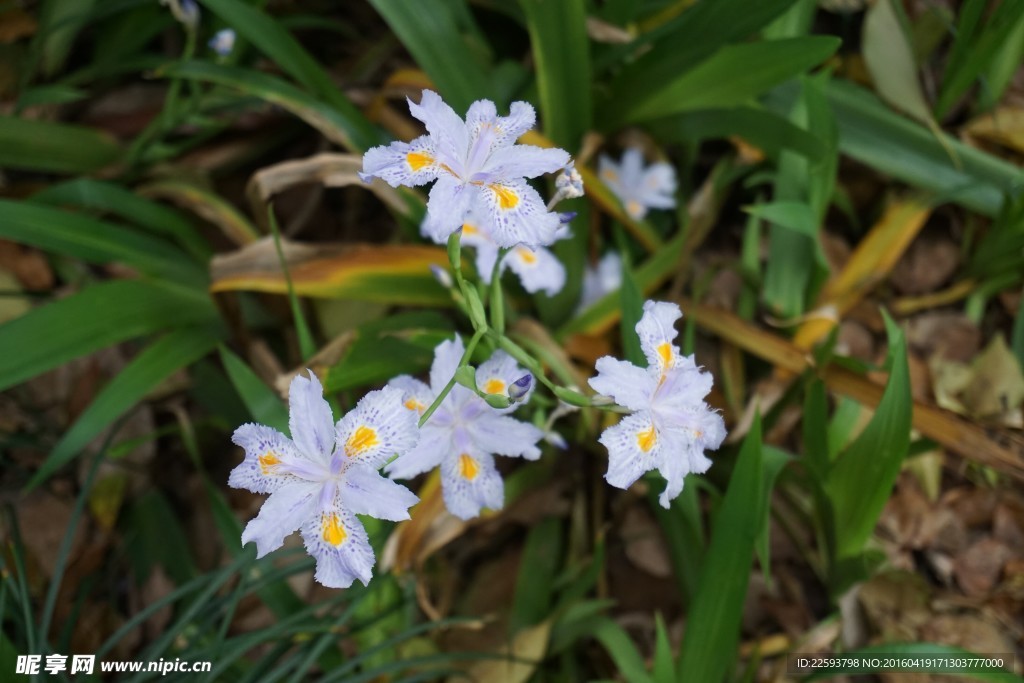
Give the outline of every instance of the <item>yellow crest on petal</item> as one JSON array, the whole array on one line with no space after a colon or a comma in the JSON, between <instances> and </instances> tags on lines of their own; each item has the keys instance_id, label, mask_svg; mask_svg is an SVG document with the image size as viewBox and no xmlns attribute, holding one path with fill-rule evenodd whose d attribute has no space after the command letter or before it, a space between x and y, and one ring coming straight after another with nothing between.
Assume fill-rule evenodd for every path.
<instances>
[{"instance_id":1,"label":"yellow crest on petal","mask_svg":"<svg viewBox=\"0 0 1024 683\"><path fill-rule=\"evenodd\" d=\"M520 200L519 196L514 190L506 186L493 184L488 187L497 195L499 207L503 210L507 210L514 209L518 204Z\"/></svg>"},{"instance_id":2,"label":"yellow crest on petal","mask_svg":"<svg viewBox=\"0 0 1024 683\"><path fill-rule=\"evenodd\" d=\"M345 448L346 455L350 457L355 457L362 454L380 443L376 431L369 427L362 425L357 428L349 438L346 443Z\"/></svg>"},{"instance_id":3,"label":"yellow crest on petal","mask_svg":"<svg viewBox=\"0 0 1024 683\"><path fill-rule=\"evenodd\" d=\"M281 461L273 451L269 451L257 457L257 459L261 470L264 475L271 474L271 470L281 463Z\"/></svg>"},{"instance_id":4,"label":"yellow crest on petal","mask_svg":"<svg viewBox=\"0 0 1024 683\"><path fill-rule=\"evenodd\" d=\"M657 439L654 427L653 425L646 430L638 432L636 436L638 447L645 453L650 451L656 443Z\"/></svg>"},{"instance_id":5,"label":"yellow crest on petal","mask_svg":"<svg viewBox=\"0 0 1024 683\"><path fill-rule=\"evenodd\" d=\"M323 540L333 546L337 547L344 543L348 535L344 527L341 523L336 514L332 514L323 515L321 520L322 536Z\"/></svg>"},{"instance_id":6,"label":"yellow crest on petal","mask_svg":"<svg viewBox=\"0 0 1024 683\"><path fill-rule=\"evenodd\" d=\"M474 459L467 454L464 453L460 455L459 462L459 472L462 477L470 482L478 476L480 470L479 465Z\"/></svg>"},{"instance_id":7,"label":"yellow crest on petal","mask_svg":"<svg viewBox=\"0 0 1024 683\"><path fill-rule=\"evenodd\" d=\"M409 152L406 156L407 163L414 172L418 171L424 167L433 163L434 159L428 155L420 152Z\"/></svg>"}]
</instances>

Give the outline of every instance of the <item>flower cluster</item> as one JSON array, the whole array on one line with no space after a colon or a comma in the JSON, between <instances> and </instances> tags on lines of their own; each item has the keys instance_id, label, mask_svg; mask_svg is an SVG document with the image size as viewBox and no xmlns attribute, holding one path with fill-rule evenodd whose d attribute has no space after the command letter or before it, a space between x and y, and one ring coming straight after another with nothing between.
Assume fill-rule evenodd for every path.
<instances>
[{"instance_id":1,"label":"flower cluster","mask_svg":"<svg viewBox=\"0 0 1024 683\"><path fill-rule=\"evenodd\" d=\"M658 501L665 507L681 492L685 475L691 472L704 473L712 464L703 451L718 449L725 436L724 422L720 414L710 409L703 399L711 390L712 376L696 367L692 356L683 356L673 342L676 336L674 324L682 315L678 306L670 303L646 301L642 318L635 328L648 363L646 369L605 355L595 365L599 374L588 382L595 391L613 398L615 402L633 412L601 435L600 442L609 450L609 469L605 479L615 487L627 488L646 472L657 468L668 482Z\"/></svg>"},{"instance_id":2,"label":"flower cluster","mask_svg":"<svg viewBox=\"0 0 1024 683\"><path fill-rule=\"evenodd\" d=\"M668 482L659 500L664 507L681 492L686 473L706 471L711 463L704 451L718 449L726 434L722 417L705 403L713 379L673 344L681 312L675 304L647 301L636 331L648 362L645 368L607 356L599 359L590 386L603 397L593 400L538 377L564 401L536 426L510 415L530 399L535 378L520 363L540 372L538 363L505 336L501 287L492 287L491 323L487 322L479 294L467 285L458 263L460 245L475 248L477 272L485 284L508 268L519 276L526 291L553 295L564 287L567 271L546 246L567 235L567 217L549 210L559 200L583 195L582 179L564 151L516 144L517 138L535 124L534 108L523 102L513 102L509 116L498 117L494 103L484 100L472 104L464 121L429 89L409 109L426 127L428 133L412 141L371 148L364 157L363 181L379 178L394 186L432 183L423 233L440 244L448 241L454 275L476 331L468 349L458 335L436 346L428 384L407 374L392 379L385 388L370 392L336 424L316 375L294 377L289 392L290 438L269 427L249 423L237 429L232 440L246 451L243 462L230 473L229 485L271 495L243 532L242 543L256 542L258 558L281 546L288 535L299 529L308 551L316 560L315 578L326 586L343 587L370 580L375 556L357 513L391 521L405 520L418 497L392 479L408 479L439 467L444 503L451 514L466 520L504 505L504 487L494 456L539 459L541 439L564 450L568 444L552 427L555 420L584 406L608 408L612 400L629 413L599 437L609 453L608 483L626 489L646 472L657 468ZM602 157L601 174L634 219L649 209L674 207L675 176L667 163L644 167L641 151L630 148L618 165ZM584 276L582 309L621 285L623 261L612 251ZM547 207L526 179L559 170L554 197ZM468 365L473 350L485 334L502 349L476 368ZM210 45L223 55L231 51L234 37L225 35ZM439 267L434 275L449 288L457 283Z\"/></svg>"}]
</instances>

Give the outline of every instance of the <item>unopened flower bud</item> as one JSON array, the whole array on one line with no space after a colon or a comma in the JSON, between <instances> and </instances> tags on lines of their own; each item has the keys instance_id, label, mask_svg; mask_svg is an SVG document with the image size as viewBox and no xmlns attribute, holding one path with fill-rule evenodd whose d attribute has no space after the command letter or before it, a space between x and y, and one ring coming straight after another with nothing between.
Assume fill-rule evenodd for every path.
<instances>
[{"instance_id":1,"label":"unopened flower bud","mask_svg":"<svg viewBox=\"0 0 1024 683\"><path fill-rule=\"evenodd\" d=\"M161 4L167 5L175 19L191 29L196 28L199 22L200 15L200 11L198 6L194 0L161 0Z\"/></svg>"},{"instance_id":2,"label":"unopened flower bud","mask_svg":"<svg viewBox=\"0 0 1024 683\"><path fill-rule=\"evenodd\" d=\"M533 375L528 373L511 384L507 390L509 399L513 402L518 402L524 399L532 386L533 380Z\"/></svg>"},{"instance_id":3,"label":"unopened flower bud","mask_svg":"<svg viewBox=\"0 0 1024 683\"><path fill-rule=\"evenodd\" d=\"M447 289L451 289L454 285L454 281L448 271L444 268L437 264L430 264L430 269L434 277L441 285Z\"/></svg>"},{"instance_id":4,"label":"unopened flower bud","mask_svg":"<svg viewBox=\"0 0 1024 683\"><path fill-rule=\"evenodd\" d=\"M208 42L208 47L220 56L225 57L231 53L234 47L236 39L235 31L229 28L225 28L217 32Z\"/></svg>"},{"instance_id":5,"label":"unopened flower bud","mask_svg":"<svg viewBox=\"0 0 1024 683\"><path fill-rule=\"evenodd\" d=\"M583 181L581 176L574 166L574 163L570 162L556 178L556 189L564 198L569 199L580 197L584 195Z\"/></svg>"}]
</instances>

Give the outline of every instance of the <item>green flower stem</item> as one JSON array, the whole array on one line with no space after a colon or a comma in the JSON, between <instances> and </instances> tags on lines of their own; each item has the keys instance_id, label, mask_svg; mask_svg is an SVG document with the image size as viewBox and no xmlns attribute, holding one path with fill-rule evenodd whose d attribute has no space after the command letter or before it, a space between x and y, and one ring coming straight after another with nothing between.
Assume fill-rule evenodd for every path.
<instances>
[{"instance_id":1,"label":"green flower stem","mask_svg":"<svg viewBox=\"0 0 1024 683\"><path fill-rule=\"evenodd\" d=\"M420 428L425 424L451 391L456 383L456 377L454 374L444 388L420 418L418 425ZM470 341L467 345L465 351L460 360L458 368L461 368L468 365L473 352L480 340L488 330L485 328L476 331Z\"/></svg>"},{"instance_id":2,"label":"green flower stem","mask_svg":"<svg viewBox=\"0 0 1024 683\"><path fill-rule=\"evenodd\" d=\"M498 335L504 335L505 329L505 315L503 293L500 281L500 265L510 249L506 248L501 248L492 270L491 279L490 292L491 326Z\"/></svg>"}]
</instances>

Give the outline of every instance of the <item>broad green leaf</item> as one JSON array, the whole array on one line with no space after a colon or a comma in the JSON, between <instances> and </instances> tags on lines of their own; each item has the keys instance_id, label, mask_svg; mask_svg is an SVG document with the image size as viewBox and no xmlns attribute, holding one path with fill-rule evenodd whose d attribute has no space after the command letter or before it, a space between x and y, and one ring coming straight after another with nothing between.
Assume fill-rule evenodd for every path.
<instances>
[{"instance_id":1,"label":"broad green leaf","mask_svg":"<svg viewBox=\"0 0 1024 683\"><path fill-rule=\"evenodd\" d=\"M114 138L100 131L82 126L38 120L30 120L9 116L0 116L0 167L43 172L76 174L92 172L117 162L123 151Z\"/></svg>"},{"instance_id":2,"label":"broad green leaf","mask_svg":"<svg viewBox=\"0 0 1024 683\"><path fill-rule=\"evenodd\" d=\"M852 662L903 656L913 659L989 659L999 656L995 653L976 653L960 648L948 645L933 643L910 642L906 643L890 643L865 647L843 654L842 657L847 658ZM982 667L947 667L915 668L914 671L956 674L958 679L974 680L995 683L1021 683L1024 679L1008 671L1013 662L1004 660L1005 664L998 670ZM807 683L820 680L860 673L875 673L883 670L867 667L858 667L846 665L817 671L803 680ZM913 674L902 674L908 676Z\"/></svg>"},{"instance_id":3,"label":"broad green leaf","mask_svg":"<svg viewBox=\"0 0 1024 683\"><path fill-rule=\"evenodd\" d=\"M435 85L443 99L459 113L464 113L472 102L481 99L496 99L496 83L484 65L488 59L479 53L486 48L486 43L476 45L479 49L473 50L466 37L476 38L475 26L460 24L460 20L472 22L472 18L464 4L465 0L417 0L413 3L402 0L370 0L370 4L380 13L395 34Z\"/></svg>"},{"instance_id":4,"label":"broad green leaf","mask_svg":"<svg viewBox=\"0 0 1024 683\"><path fill-rule=\"evenodd\" d=\"M869 424L857 438L836 460L829 472L825 485L835 512L837 560L853 557L859 553L868 539L887 500L909 447L912 402L904 335L890 319L886 318L890 349L889 357L890 375L882 398Z\"/></svg>"},{"instance_id":5,"label":"broad green leaf","mask_svg":"<svg viewBox=\"0 0 1024 683\"><path fill-rule=\"evenodd\" d=\"M762 0L753 4L747 0L717 0L713 2L696 2L679 15L652 30L643 33L632 42L608 53L601 61L601 68L626 62L648 45L655 47L628 64L616 77L611 86L612 99L624 98L630 100L640 98L691 68L723 45L745 38L778 16L797 0Z\"/></svg>"},{"instance_id":6,"label":"broad green leaf","mask_svg":"<svg viewBox=\"0 0 1024 683\"><path fill-rule=\"evenodd\" d=\"M160 71L163 76L198 80L228 86L281 107L290 112L321 132L329 140L347 149L358 152L383 141L379 136L370 137L347 117L325 102L278 77L249 69L195 60L177 64L169 65Z\"/></svg>"},{"instance_id":7,"label":"broad green leaf","mask_svg":"<svg viewBox=\"0 0 1024 683\"><path fill-rule=\"evenodd\" d=\"M780 156L774 184L775 205L791 206L773 218L786 219L785 223L775 220L769 231L769 255L765 268L763 299L778 315L790 317L802 314L815 274L826 270L821 243L817 238L818 227L823 222L834 184L838 159L834 118L824 99L822 77L802 77L799 97L792 106L789 115L794 124L805 128L825 143L826 152L819 161L811 163L807 158L785 151ZM792 209L793 202L804 205L805 209Z\"/></svg>"},{"instance_id":8,"label":"broad green leaf","mask_svg":"<svg viewBox=\"0 0 1024 683\"><path fill-rule=\"evenodd\" d=\"M923 123L932 124L931 111L918 78L916 60L900 19L891 0L877 0L867 11L863 29L863 54L875 88L883 100Z\"/></svg>"},{"instance_id":9,"label":"broad green leaf","mask_svg":"<svg viewBox=\"0 0 1024 683\"><path fill-rule=\"evenodd\" d=\"M200 286L207 280L204 268L165 240L147 235L136 230L46 206L0 199L0 237L31 246L99 264L122 263L147 274Z\"/></svg>"},{"instance_id":10,"label":"broad green leaf","mask_svg":"<svg viewBox=\"0 0 1024 683\"><path fill-rule=\"evenodd\" d=\"M588 36L586 30L586 10L584 0L562 0L556 3L543 0L520 0L530 34L537 78L543 127L546 136L572 153L580 146L582 136L591 126L592 107L591 100L591 71Z\"/></svg>"},{"instance_id":11,"label":"broad green leaf","mask_svg":"<svg viewBox=\"0 0 1024 683\"><path fill-rule=\"evenodd\" d=\"M54 471L74 458L90 441L127 411L140 403L146 395L174 372L189 365L211 351L217 344L219 335L213 330L205 328L183 328L172 332L154 342L135 357L97 394L64 435L32 478L27 487L33 488L49 477Z\"/></svg>"},{"instance_id":12,"label":"broad green leaf","mask_svg":"<svg viewBox=\"0 0 1024 683\"><path fill-rule=\"evenodd\" d=\"M76 294L37 308L21 317L0 326L0 390L6 389L67 362L116 343L155 332L181 326L209 323L217 319L216 309L204 294L169 284L119 280L93 285Z\"/></svg>"},{"instance_id":13,"label":"broad green leaf","mask_svg":"<svg viewBox=\"0 0 1024 683\"><path fill-rule=\"evenodd\" d=\"M916 187L934 192L950 201L989 217L995 216L1002 206L1005 194L1015 194L1023 176L1020 169L987 153L969 147L943 133L942 143L926 128L890 110L870 93L848 82L834 80L828 88L828 99L838 122L840 150L854 159L890 176ZM958 167L947 150L951 150L960 163Z\"/></svg>"},{"instance_id":14,"label":"broad green leaf","mask_svg":"<svg viewBox=\"0 0 1024 683\"><path fill-rule=\"evenodd\" d=\"M317 97L309 98L329 113L332 125L342 132L347 142L342 145L354 151L363 151L383 141L382 137L338 87L331 76L280 23L262 11L241 0L200 0L201 4L217 15L243 38L269 57L286 72L311 91ZM278 81L250 70L240 70L263 82Z\"/></svg>"},{"instance_id":15,"label":"broad green leaf","mask_svg":"<svg viewBox=\"0 0 1024 683\"><path fill-rule=\"evenodd\" d=\"M556 517L546 517L532 527L528 533L521 557L509 627L509 632L513 634L521 629L539 624L550 616L554 602L555 580L561 566L564 552L562 520Z\"/></svg>"},{"instance_id":16,"label":"broad green leaf","mask_svg":"<svg viewBox=\"0 0 1024 683\"><path fill-rule=\"evenodd\" d=\"M590 129L592 123L591 68L589 42L586 30L586 12L584 0L566 0L555 2L544 0L520 0L530 37L538 90L541 122L545 137L574 155L581 144L584 133ZM559 204L559 211L575 211L579 214L572 224L571 237L556 243L551 249L566 268L566 286L553 299L539 294L535 297L543 321L563 320L570 314L578 298L585 266L587 234L590 212L583 198ZM593 187L587 182L588 195Z\"/></svg>"},{"instance_id":17,"label":"broad green leaf","mask_svg":"<svg viewBox=\"0 0 1024 683\"><path fill-rule=\"evenodd\" d=\"M803 202L791 201L777 201L777 202L755 205L742 208L746 213L782 227L789 229L816 240L818 236L818 221L813 211L809 205Z\"/></svg>"},{"instance_id":18,"label":"broad green leaf","mask_svg":"<svg viewBox=\"0 0 1024 683\"><path fill-rule=\"evenodd\" d=\"M447 254L443 248L431 246L353 244L305 245L283 241L282 245L294 291L301 296L355 299L405 305L451 305L450 294L432 277L430 265L446 266ZM211 291L257 291L286 294L288 290L272 240L265 238L232 254L216 258L211 265L213 280Z\"/></svg>"},{"instance_id":19,"label":"broad green leaf","mask_svg":"<svg viewBox=\"0 0 1024 683\"><path fill-rule=\"evenodd\" d=\"M620 116L615 122L637 122L687 111L745 105L758 95L820 63L836 50L840 41L836 38L825 36L810 36L797 38L747 43L726 46L706 60L683 74L669 79L660 87L633 101L620 101Z\"/></svg>"},{"instance_id":20,"label":"broad green leaf","mask_svg":"<svg viewBox=\"0 0 1024 683\"><path fill-rule=\"evenodd\" d=\"M757 540L767 508L760 419L757 415L742 446L725 495L714 521L711 537L698 588L688 615L688 623L700 628L688 628L684 635L679 658L679 675L681 680L714 682L723 681L736 661L735 651L739 639L741 618Z\"/></svg>"},{"instance_id":21,"label":"broad green leaf","mask_svg":"<svg viewBox=\"0 0 1024 683\"><path fill-rule=\"evenodd\" d=\"M222 346L220 352L223 365L235 389L256 422L272 427L284 433L288 433L288 411L279 396L269 387L237 356Z\"/></svg>"},{"instance_id":22,"label":"broad green leaf","mask_svg":"<svg viewBox=\"0 0 1024 683\"><path fill-rule=\"evenodd\" d=\"M737 136L757 147L770 157L777 157L784 150L795 152L815 161L821 159L826 150L822 140L771 111L747 106L742 107L711 109L683 113L661 119L652 120L647 125L662 143L699 141Z\"/></svg>"},{"instance_id":23,"label":"broad green leaf","mask_svg":"<svg viewBox=\"0 0 1024 683\"><path fill-rule=\"evenodd\" d=\"M434 349L444 339L451 338L453 330L449 321L433 311L417 311L396 314L383 319L362 325L354 332L355 337L341 357L335 364L323 371L322 380L326 391L332 393L382 383L399 374L420 374L428 369L433 361Z\"/></svg>"},{"instance_id":24,"label":"broad green leaf","mask_svg":"<svg viewBox=\"0 0 1024 683\"><path fill-rule=\"evenodd\" d=\"M33 202L90 209L117 216L140 228L171 238L202 263L206 263L212 252L210 245L181 214L172 209L146 199L114 183L86 178L80 178L50 186L30 197Z\"/></svg>"}]
</instances>

